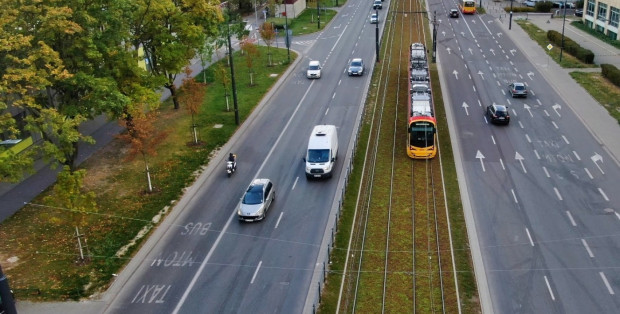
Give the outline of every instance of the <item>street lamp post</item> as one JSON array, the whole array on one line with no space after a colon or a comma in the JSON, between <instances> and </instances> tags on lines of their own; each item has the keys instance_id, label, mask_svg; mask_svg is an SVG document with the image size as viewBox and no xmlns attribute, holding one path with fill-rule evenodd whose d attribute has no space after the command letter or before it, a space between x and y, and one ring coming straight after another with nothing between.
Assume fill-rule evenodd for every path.
<instances>
[{"instance_id":1,"label":"street lamp post","mask_svg":"<svg viewBox=\"0 0 620 314\"><path fill-rule=\"evenodd\" d=\"M317 0L317 28L320 29L320 2L321 1Z\"/></svg>"},{"instance_id":2,"label":"street lamp post","mask_svg":"<svg viewBox=\"0 0 620 314\"><path fill-rule=\"evenodd\" d=\"M509 23L509 31L511 28L511 26L513 14L513 0L511 0L510 14Z\"/></svg>"},{"instance_id":3,"label":"street lamp post","mask_svg":"<svg viewBox=\"0 0 620 314\"><path fill-rule=\"evenodd\" d=\"M228 16L227 31L228 53L231 75L231 84L233 97L233 101L235 117L235 121L236 125L240 125L240 119L239 115L238 106L237 94L235 76L234 72L233 55L230 32L231 13L229 9Z\"/></svg>"},{"instance_id":4,"label":"street lamp post","mask_svg":"<svg viewBox=\"0 0 620 314\"><path fill-rule=\"evenodd\" d=\"M432 62L435 63L436 61L436 54L437 34L437 28L438 22L436 18L436 11L434 11L433 14L433 22L432 20L433 28L433 40L432 45L433 43Z\"/></svg>"},{"instance_id":5,"label":"street lamp post","mask_svg":"<svg viewBox=\"0 0 620 314\"><path fill-rule=\"evenodd\" d=\"M562 30L562 34L560 52L560 63L562 60L563 51L564 43L564 35L566 16L566 0L564 0L564 6L563 19Z\"/></svg>"},{"instance_id":6,"label":"street lamp post","mask_svg":"<svg viewBox=\"0 0 620 314\"><path fill-rule=\"evenodd\" d=\"M290 65L290 41L288 25L287 2L286 4L287 0L284 0L285 10L285 42L287 49L288 62Z\"/></svg>"}]
</instances>

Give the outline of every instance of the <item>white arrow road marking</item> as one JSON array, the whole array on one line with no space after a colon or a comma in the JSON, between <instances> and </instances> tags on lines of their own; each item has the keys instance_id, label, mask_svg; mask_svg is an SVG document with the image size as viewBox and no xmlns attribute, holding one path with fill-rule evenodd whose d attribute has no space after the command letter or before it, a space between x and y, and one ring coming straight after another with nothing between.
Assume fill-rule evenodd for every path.
<instances>
[{"instance_id":1,"label":"white arrow road marking","mask_svg":"<svg viewBox=\"0 0 620 314\"><path fill-rule=\"evenodd\" d=\"M496 34L498 37L501 37L502 33L500 32Z\"/></svg>"},{"instance_id":2,"label":"white arrow road marking","mask_svg":"<svg viewBox=\"0 0 620 314\"><path fill-rule=\"evenodd\" d=\"M453 72L453 74L454 74L456 79L458 79L458 73L455 69Z\"/></svg>"},{"instance_id":3,"label":"white arrow road marking","mask_svg":"<svg viewBox=\"0 0 620 314\"><path fill-rule=\"evenodd\" d=\"M484 81L484 76L482 75L484 75L482 71L479 71L478 73L481 77Z\"/></svg>"},{"instance_id":4,"label":"white arrow road marking","mask_svg":"<svg viewBox=\"0 0 620 314\"><path fill-rule=\"evenodd\" d=\"M558 116L561 117L560 112L559 114L558 110L561 109L561 105L560 105L556 103L556 104L552 106L552 107Z\"/></svg>"},{"instance_id":5,"label":"white arrow road marking","mask_svg":"<svg viewBox=\"0 0 620 314\"><path fill-rule=\"evenodd\" d=\"M524 168L524 164L523 162L524 158L517 152L516 151L515 158L516 160L520 162L521 165L524 172L525 173L527 173L527 171L525 167Z\"/></svg>"},{"instance_id":6,"label":"white arrow road marking","mask_svg":"<svg viewBox=\"0 0 620 314\"><path fill-rule=\"evenodd\" d=\"M468 107L469 107L464 101L462 107L465 109L466 115L470 115L468 113Z\"/></svg>"},{"instance_id":7,"label":"white arrow road marking","mask_svg":"<svg viewBox=\"0 0 620 314\"><path fill-rule=\"evenodd\" d=\"M509 50L512 55L515 56L516 50L514 49L510 49L512 50Z\"/></svg>"},{"instance_id":8,"label":"white arrow road marking","mask_svg":"<svg viewBox=\"0 0 620 314\"><path fill-rule=\"evenodd\" d=\"M527 75L530 79L531 80L533 80L534 73L532 72L528 72Z\"/></svg>"},{"instance_id":9,"label":"white arrow road marking","mask_svg":"<svg viewBox=\"0 0 620 314\"><path fill-rule=\"evenodd\" d=\"M597 167L602 174L605 174L602 169L598 164L597 162L600 161L602 163L603 163L603 159L602 156L597 153L594 154L596 155L591 156L591 159L592 161Z\"/></svg>"},{"instance_id":10,"label":"white arrow road marking","mask_svg":"<svg viewBox=\"0 0 620 314\"><path fill-rule=\"evenodd\" d=\"M447 48L446 49L449 55L450 53L451 55L451 50L449 47Z\"/></svg>"},{"instance_id":11,"label":"white arrow road marking","mask_svg":"<svg viewBox=\"0 0 620 314\"><path fill-rule=\"evenodd\" d=\"M530 109L532 108L526 104L524 104L524 109L528 111L531 117L533 117L533 115Z\"/></svg>"},{"instance_id":12,"label":"white arrow road marking","mask_svg":"<svg viewBox=\"0 0 620 314\"><path fill-rule=\"evenodd\" d=\"M485 172L485 168L484 166L483 159L485 158L483 154L478 150L475 158L480 159L481 165L483 172Z\"/></svg>"},{"instance_id":13,"label":"white arrow road marking","mask_svg":"<svg viewBox=\"0 0 620 314\"><path fill-rule=\"evenodd\" d=\"M495 52L494 49L490 49L490 53L491 51L494 56L495 56Z\"/></svg>"}]
</instances>

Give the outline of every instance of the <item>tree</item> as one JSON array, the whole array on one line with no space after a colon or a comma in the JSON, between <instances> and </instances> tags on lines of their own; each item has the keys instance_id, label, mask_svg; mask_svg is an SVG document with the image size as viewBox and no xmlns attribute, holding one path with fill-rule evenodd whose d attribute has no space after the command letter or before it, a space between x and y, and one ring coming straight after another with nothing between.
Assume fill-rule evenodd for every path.
<instances>
[{"instance_id":1,"label":"tree","mask_svg":"<svg viewBox=\"0 0 620 314\"><path fill-rule=\"evenodd\" d=\"M177 76L182 70L204 45L206 38L216 35L218 31L218 24L223 21L222 14L219 8L219 1L213 0L188 0L184 1L162 0L138 0L135 8L132 29L134 36L132 40L135 49L143 48L153 75L161 77L165 79L164 87L170 91L175 109L179 108L176 90L174 83Z\"/></svg>"},{"instance_id":2,"label":"tree","mask_svg":"<svg viewBox=\"0 0 620 314\"><path fill-rule=\"evenodd\" d=\"M203 103L206 92L206 84L196 81L191 75L191 69L187 66L185 70L186 77L183 81L181 88L181 94L179 95L181 102L185 104L187 110L191 116L191 125L193 136L194 143L198 145L198 138L194 116L198 113L200 108Z\"/></svg>"},{"instance_id":3,"label":"tree","mask_svg":"<svg viewBox=\"0 0 620 314\"><path fill-rule=\"evenodd\" d=\"M95 193L91 191L89 192L85 191L83 187L83 181L86 175L86 170L82 169L73 171L68 166L64 166L62 171L58 175L57 182L53 187L51 194L45 197L43 201L46 205L71 211L72 221L75 227L79 249L81 262L85 260L80 230L78 229L84 225L84 218L86 214L99 211L95 199ZM55 215L53 219L57 219Z\"/></svg>"},{"instance_id":4,"label":"tree","mask_svg":"<svg viewBox=\"0 0 620 314\"><path fill-rule=\"evenodd\" d=\"M255 44L246 36L240 43L241 50L245 53L246 64L249 70L250 78L250 86L254 86L253 79L253 69L254 61L260 54L260 53Z\"/></svg>"},{"instance_id":5,"label":"tree","mask_svg":"<svg viewBox=\"0 0 620 314\"><path fill-rule=\"evenodd\" d=\"M229 99L228 86L231 82L230 74L229 73L227 69L223 64L224 63L219 62L216 67L215 70L215 77L216 81L218 81L223 85L225 98L226 98L226 112L230 111L229 104Z\"/></svg>"},{"instance_id":6,"label":"tree","mask_svg":"<svg viewBox=\"0 0 620 314\"><path fill-rule=\"evenodd\" d=\"M148 192L153 192L153 187L150 175L148 160L148 156L153 156L157 154L156 147L166 137L166 133L156 129L154 123L159 113L155 110L149 111L147 107L143 108L136 106L132 112L128 112L125 117L120 123L126 129L125 133L119 135L120 138L130 144L130 150L126 160L132 160L139 155L143 158L147 180Z\"/></svg>"},{"instance_id":7,"label":"tree","mask_svg":"<svg viewBox=\"0 0 620 314\"><path fill-rule=\"evenodd\" d=\"M264 22L260 27L259 32L261 36L261 37L267 46L269 65L270 66L272 66L272 62L270 48L274 41L276 36L275 29L272 23L268 22Z\"/></svg>"}]
</instances>

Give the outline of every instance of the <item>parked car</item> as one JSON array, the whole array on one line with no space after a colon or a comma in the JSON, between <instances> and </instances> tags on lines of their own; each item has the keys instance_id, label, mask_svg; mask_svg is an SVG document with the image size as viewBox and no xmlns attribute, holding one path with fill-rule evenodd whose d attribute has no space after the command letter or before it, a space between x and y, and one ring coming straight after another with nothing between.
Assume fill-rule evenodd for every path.
<instances>
[{"instance_id":1,"label":"parked car","mask_svg":"<svg viewBox=\"0 0 620 314\"><path fill-rule=\"evenodd\" d=\"M310 60L307 70L307 78L320 78L321 76L321 66L319 61L316 61L312 60L311 62Z\"/></svg>"},{"instance_id":2,"label":"parked car","mask_svg":"<svg viewBox=\"0 0 620 314\"><path fill-rule=\"evenodd\" d=\"M527 97L528 92L525 84L520 82L514 82L510 84L509 83L508 88L509 92L513 98L516 97Z\"/></svg>"},{"instance_id":3,"label":"parked car","mask_svg":"<svg viewBox=\"0 0 620 314\"><path fill-rule=\"evenodd\" d=\"M370 19L370 23L373 24L377 24L378 22L378 14L374 13L372 13Z\"/></svg>"},{"instance_id":4,"label":"parked car","mask_svg":"<svg viewBox=\"0 0 620 314\"><path fill-rule=\"evenodd\" d=\"M457 18L459 17L459 13L458 9L450 9L449 14L448 14L450 18Z\"/></svg>"},{"instance_id":5,"label":"parked car","mask_svg":"<svg viewBox=\"0 0 620 314\"><path fill-rule=\"evenodd\" d=\"M510 120L510 116L508 110L506 106L493 104L487 107L486 113L491 123L498 124L509 124Z\"/></svg>"},{"instance_id":6,"label":"parked car","mask_svg":"<svg viewBox=\"0 0 620 314\"><path fill-rule=\"evenodd\" d=\"M237 214L240 221L250 222L263 220L270 206L275 199L275 190L272 182L268 179L254 179L244 194L238 207Z\"/></svg>"},{"instance_id":7,"label":"parked car","mask_svg":"<svg viewBox=\"0 0 620 314\"><path fill-rule=\"evenodd\" d=\"M583 17L583 10L581 9L577 9L576 11L575 9L574 15L578 17Z\"/></svg>"},{"instance_id":8,"label":"parked car","mask_svg":"<svg viewBox=\"0 0 620 314\"><path fill-rule=\"evenodd\" d=\"M362 76L364 71L364 64L362 59L360 58L353 58L350 63L347 71L349 76L355 75L360 76Z\"/></svg>"},{"instance_id":9,"label":"parked car","mask_svg":"<svg viewBox=\"0 0 620 314\"><path fill-rule=\"evenodd\" d=\"M539 0L528 0L522 3L525 4L523 5L530 7L535 7L537 2L541 1Z\"/></svg>"}]
</instances>

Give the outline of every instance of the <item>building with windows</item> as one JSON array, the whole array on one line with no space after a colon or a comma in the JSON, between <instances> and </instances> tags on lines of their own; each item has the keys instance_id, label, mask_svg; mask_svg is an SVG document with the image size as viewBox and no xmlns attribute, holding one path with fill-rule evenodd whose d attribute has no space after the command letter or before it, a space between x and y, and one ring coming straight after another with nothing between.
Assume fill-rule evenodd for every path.
<instances>
[{"instance_id":1,"label":"building with windows","mask_svg":"<svg viewBox=\"0 0 620 314\"><path fill-rule=\"evenodd\" d=\"M596 30L597 31L602 33L614 40L618 40L618 36L620 19L620 0L585 0L584 5L583 21L585 25Z\"/></svg>"}]
</instances>

